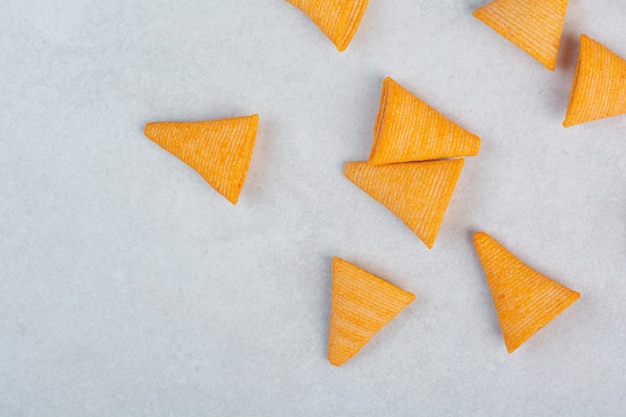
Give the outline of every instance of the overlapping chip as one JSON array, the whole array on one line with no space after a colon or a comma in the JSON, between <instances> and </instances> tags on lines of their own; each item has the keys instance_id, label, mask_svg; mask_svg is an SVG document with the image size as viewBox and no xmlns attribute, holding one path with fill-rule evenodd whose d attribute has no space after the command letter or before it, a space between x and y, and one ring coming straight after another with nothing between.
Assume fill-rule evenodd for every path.
<instances>
[{"instance_id":1,"label":"overlapping chip","mask_svg":"<svg viewBox=\"0 0 626 417\"><path fill-rule=\"evenodd\" d=\"M428 248L432 248L464 163L463 159L420 162L412 162L375 166L365 162L349 162L345 164L344 173L348 179L386 207L399 218L425 243Z\"/></svg>"},{"instance_id":2,"label":"overlapping chip","mask_svg":"<svg viewBox=\"0 0 626 417\"><path fill-rule=\"evenodd\" d=\"M475 135L463 129L432 108L388 76L383 83L380 105L375 127L373 145L368 162L375 165L413 161L419 161L477 155L480 147L480 139Z\"/></svg>"},{"instance_id":3,"label":"overlapping chip","mask_svg":"<svg viewBox=\"0 0 626 417\"><path fill-rule=\"evenodd\" d=\"M567 8L568 0L495 0L490 3L475 10L473 15L504 37L535 58L551 71L555 69L560 42Z\"/></svg>"},{"instance_id":4,"label":"overlapping chip","mask_svg":"<svg viewBox=\"0 0 626 417\"><path fill-rule=\"evenodd\" d=\"M614 116L626 113L626 61L598 42L583 34L580 38L581 45L567 111L563 126L567 127L578 124Z\"/></svg>"},{"instance_id":5,"label":"overlapping chip","mask_svg":"<svg viewBox=\"0 0 626 417\"><path fill-rule=\"evenodd\" d=\"M580 294L562 285L535 271L526 265L496 241L484 232L479 232L474 235L474 243L488 282L496 308L507 351L512 352L539 330L549 323L579 298Z\"/></svg>"},{"instance_id":6,"label":"overlapping chip","mask_svg":"<svg viewBox=\"0 0 626 417\"><path fill-rule=\"evenodd\" d=\"M373 336L395 317L403 309L414 301L414 295L340 258L334 258L332 265L332 298L330 324L328 352L328 359L334 366L341 366L363 348Z\"/></svg>"},{"instance_id":7,"label":"overlapping chip","mask_svg":"<svg viewBox=\"0 0 626 417\"><path fill-rule=\"evenodd\" d=\"M217 191L229 200L232 204L236 204L245 181L256 138L258 122L258 115L246 116L226 119L191 122L159 122L149 123L145 126L144 134L163 148L176 156L195 170Z\"/></svg>"},{"instance_id":8,"label":"overlapping chip","mask_svg":"<svg viewBox=\"0 0 626 417\"><path fill-rule=\"evenodd\" d=\"M297 7L310 17L310 18L335 45L340 52L347 48L355 34L359 26L368 4L368 0L287 0L288 2Z\"/></svg>"}]
</instances>

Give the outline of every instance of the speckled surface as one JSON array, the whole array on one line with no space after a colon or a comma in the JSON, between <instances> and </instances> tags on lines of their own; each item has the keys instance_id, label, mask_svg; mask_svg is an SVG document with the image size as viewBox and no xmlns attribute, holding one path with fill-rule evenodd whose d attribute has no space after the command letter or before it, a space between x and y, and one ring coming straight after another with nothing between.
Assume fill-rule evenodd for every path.
<instances>
[{"instance_id":1,"label":"speckled surface","mask_svg":"<svg viewBox=\"0 0 626 417\"><path fill-rule=\"evenodd\" d=\"M164 0L57 2L4 0L0 8L0 400L1 416L532 416L623 416L626 409L626 142L626 115L566 129L562 128L581 32L626 57L626 3L621 0L571 0L556 72L551 72L470 15L485 0L397 1L372 0L349 50L341 54L302 13L285 1ZM467 159L435 245L431 251L399 220L342 176L343 163L369 156L382 80L388 75L448 117L483 139L479 156ZM483 229L534 268L582 294L581 299L511 355L505 349L491 297L470 237ZM261 116L257 144L239 204L233 208L196 173L143 136L143 125L148 121L213 119L253 113ZM416 294L416 300L341 369L328 364L326 356L332 256L341 257Z\"/></svg>"}]
</instances>

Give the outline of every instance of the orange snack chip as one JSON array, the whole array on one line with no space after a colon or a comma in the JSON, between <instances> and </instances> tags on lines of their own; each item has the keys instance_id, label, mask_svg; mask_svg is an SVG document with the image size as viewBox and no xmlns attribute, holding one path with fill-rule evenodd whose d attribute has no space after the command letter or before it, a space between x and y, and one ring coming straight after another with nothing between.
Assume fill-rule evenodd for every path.
<instances>
[{"instance_id":1,"label":"orange snack chip","mask_svg":"<svg viewBox=\"0 0 626 417\"><path fill-rule=\"evenodd\" d=\"M340 366L361 350L375 334L394 318L397 314L414 301L415 296L384 280L342 259L334 257L332 265L332 297L328 353L328 359L334 366Z\"/></svg>"},{"instance_id":2,"label":"orange snack chip","mask_svg":"<svg viewBox=\"0 0 626 417\"><path fill-rule=\"evenodd\" d=\"M374 142L368 162L374 165L413 161L417 161L477 155L480 147L480 139L449 120L400 85L388 76L383 83L382 95L374 132Z\"/></svg>"},{"instance_id":3,"label":"orange snack chip","mask_svg":"<svg viewBox=\"0 0 626 417\"><path fill-rule=\"evenodd\" d=\"M581 46L566 115L563 125L565 127L618 115L626 113L626 61L598 42L583 34L580 38Z\"/></svg>"},{"instance_id":4,"label":"orange snack chip","mask_svg":"<svg viewBox=\"0 0 626 417\"><path fill-rule=\"evenodd\" d=\"M365 162L347 162L344 169L344 175L373 198L380 202L399 218L426 244L428 248L432 248L464 163L463 159L422 162L412 162L375 166Z\"/></svg>"},{"instance_id":5,"label":"orange snack chip","mask_svg":"<svg viewBox=\"0 0 626 417\"><path fill-rule=\"evenodd\" d=\"M532 56L550 70L554 72L567 8L568 0L495 0L490 3L475 10L473 15L520 48Z\"/></svg>"},{"instance_id":6,"label":"orange snack chip","mask_svg":"<svg viewBox=\"0 0 626 417\"><path fill-rule=\"evenodd\" d=\"M147 137L183 161L199 173L212 187L226 198L233 204L237 202L246 177L256 138L258 122L258 115L253 115L226 119L191 122L157 122L149 123L145 126L144 133Z\"/></svg>"},{"instance_id":7,"label":"orange snack chip","mask_svg":"<svg viewBox=\"0 0 626 417\"><path fill-rule=\"evenodd\" d=\"M368 0L287 0L288 2L297 7L310 17L311 19L334 44L340 52L344 51L348 46L355 34L359 26L368 4Z\"/></svg>"},{"instance_id":8,"label":"orange snack chip","mask_svg":"<svg viewBox=\"0 0 626 417\"><path fill-rule=\"evenodd\" d=\"M504 339L508 352L512 352L539 330L550 322L580 297L578 292L573 291L528 267L500 244L484 232L477 232L474 236L474 243L493 297Z\"/></svg>"}]
</instances>

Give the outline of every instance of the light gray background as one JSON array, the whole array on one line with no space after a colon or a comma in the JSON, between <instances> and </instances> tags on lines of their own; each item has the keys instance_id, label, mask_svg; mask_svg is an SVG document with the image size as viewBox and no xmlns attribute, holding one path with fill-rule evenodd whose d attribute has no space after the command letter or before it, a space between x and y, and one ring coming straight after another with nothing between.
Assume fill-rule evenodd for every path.
<instances>
[{"instance_id":1,"label":"light gray background","mask_svg":"<svg viewBox=\"0 0 626 417\"><path fill-rule=\"evenodd\" d=\"M548 70L470 15L484 0L372 0L352 45L342 55L302 13L282 0L0 1L0 416L541 416L626 416L626 143L626 116L569 128L561 128L578 51L578 35L584 32L626 57L626 3L622 0L571 0L556 73ZM383 78L389 75L459 124L483 138L480 155L467 161L434 248L430 251L395 217L342 176L343 162L368 157ZM579 301L511 355L506 352L489 291L470 239L474 231L485 230L533 267L583 294ZM239 204L234 208L190 169L141 134L147 121L212 119L254 113L261 115L257 144ZM335 369L326 359L332 256L340 256L416 294L417 299L345 366Z\"/></svg>"}]
</instances>

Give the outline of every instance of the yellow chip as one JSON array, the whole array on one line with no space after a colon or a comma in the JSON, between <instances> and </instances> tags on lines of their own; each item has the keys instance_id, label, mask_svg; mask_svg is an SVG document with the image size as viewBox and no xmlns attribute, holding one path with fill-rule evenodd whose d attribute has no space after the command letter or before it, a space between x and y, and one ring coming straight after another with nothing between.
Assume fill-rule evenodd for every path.
<instances>
[{"instance_id":1,"label":"yellow chip","mask_svg":"<svg viewBox=\"0 0 626 417\"><path fill-rule=\"evenodd\" d=\"M374 165L414 161L419 161L477 155L480 147L480 138L463 129L432 108L389 77L384 79L380 107L375 126L374 141L368 162Z\"/></svg>"},{"instance_id":2,"label":"yellow chip","mask_svg":"<svg viewBox=\"0 0 626 417\"><path fill-rule=\"evenodd\" d=\"M359 26L368 4L368 0L287 0L288 2L302 10L322 31L335 45L340 52L346 49L354 36Z\"/></svg>"},{"instance_id":3,"label":"yellow chip","mask_svg":"<svg viewBox=\"0 0 626 417\"><path fill-rule=\"evenodd\" d=\"M567 8L568 0L496 0L475 10L473 15L510 41L542 63L549 70L554 71L555 67Z\"/></svg>"},{"instance_id":4,"label":"yellow chip","mask_svg":"<svg viewBox=\"0 0 626 417\"><path fill-rule=\"evenodd\" d=\"M491 291L505 342L508 351L512 352L534 334L553 320L580 297L580 294L562 285L535 271L526 265L496 241L484 232L479 232L474 235L474 243Z\"/></svg>"},{"instance_id":5,"label":"yellow chip","mask_svg":"<svg viewBox=\"0 0 626 417\"><path fill-rule=\"evenodd\" d=\"M192 122L153 122L146 125L144 131L145 135L197 171L212 187L229 200L232 204L236 204L245 181L255 142L258 123L258 115L247 116L227 119Z\"/></svg>"},{"instance_id":6,"label":"yellow chip","mask_svg":"<svg viewBox=\"0 0 626 417\"><path fill-rule=\"evenodd\" d=\"M401 311L416 299L414 295L340 258L334 258L332 265L332 297L328 354L328 359L334 366L340 366L361 350L373 336L394 318Z\"/></svg>"},{"instance_id":7,"label":"yellow chip","mask_svg":"<svg viewBox=\"0 0 626 417\"><path fill-rule=\"evenodd\" d=\"M404 222L430 249L434 243L464 163L463 159L422 162L412 162L375 166L365 162L347 162L344 169L344 175L373 198L381 203Z\"/></svg>"},{"instance_id":8,"label":"yellow chip","mask_svg":"<svg viewBox=\"0 0 626 417\"><path fill-rule=\"evenodd\" d=\"M567 127L578 124L614 116L626 113L626 61L598 42L583 34L580 39L581 45L567 111L563 126Z\"/></svg>"}]
</instances>

